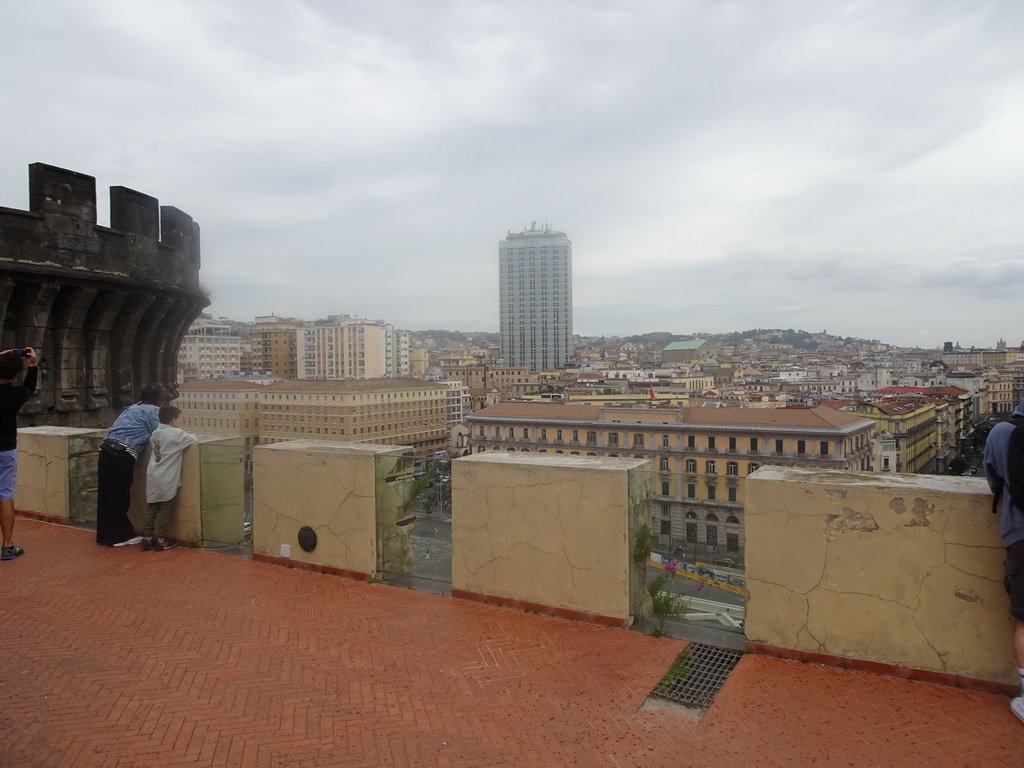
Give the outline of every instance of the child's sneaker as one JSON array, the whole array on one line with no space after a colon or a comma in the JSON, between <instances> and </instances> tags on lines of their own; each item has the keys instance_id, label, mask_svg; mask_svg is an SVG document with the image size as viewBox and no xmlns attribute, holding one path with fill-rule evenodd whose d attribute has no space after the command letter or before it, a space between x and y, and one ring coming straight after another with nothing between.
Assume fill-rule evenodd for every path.
<instances>
[{"instance_id":1,"label":"child's sneaker","mask_svg":"<svg viewBox=\"0 0 1024 768\"><path fill-rule=\"evenodd\" d=\"M1017 697L1011 700L1010 708L1013 714L1024 723L1024 699Z\"/></svg>"},{"instance_id":2,"label":"child's sneaker","mask_svg":"<svg viewBox=\"0 0 1024 768\"><path fill-rule=\"evenodd\" d=\"M177 542L175 540L168 538L160 538L162 539L156 540L151 544L154 551L161 551L173 548L177 546Z\"/></svg>"},{"instance_id":3,"label":"child's sneaker","mask_svg":"<svg viewBox=\"0 0 1024 768\"><path fill-rule=\"evenodd\" d=\"M0 555L0 560L11 560L18 556L24 554L24 549L17 545L12 545L2 548L2 555Z\"/></svg>"}]
</instances>

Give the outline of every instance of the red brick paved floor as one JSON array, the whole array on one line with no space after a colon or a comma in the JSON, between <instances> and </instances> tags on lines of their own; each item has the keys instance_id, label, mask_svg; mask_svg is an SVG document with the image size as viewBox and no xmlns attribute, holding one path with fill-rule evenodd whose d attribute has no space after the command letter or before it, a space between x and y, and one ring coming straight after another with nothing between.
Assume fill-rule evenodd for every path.
<instances>
[{"instance_id":1,"label":"red brick paved floor","mask_svg":"<svg viewBox=\"0 0 1024 768\"><path fill-rule=\"evenodd\" d=\"M1009 714L1006 698L928 684L750 655L744 657L701 722L680 711L641 708L648 693L685 643L617 630L185 549L158 553L97 547L91 533L19 519L15 537L28 554L0 564L0 767L79 768L98 766L240 766L283 768L350 766L865 766L1024 766L1024 726Z\"/></svg>"}]
</instances>

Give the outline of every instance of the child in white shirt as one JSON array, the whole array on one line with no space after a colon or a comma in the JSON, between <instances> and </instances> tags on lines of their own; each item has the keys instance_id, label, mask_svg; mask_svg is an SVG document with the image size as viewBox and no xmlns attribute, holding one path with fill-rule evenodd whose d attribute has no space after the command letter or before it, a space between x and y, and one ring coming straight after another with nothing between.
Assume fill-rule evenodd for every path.
<instances>
[{"instance_id":1,"label":"child in white shirt","mask_svg":"<svg viewBox=\"0 0 1024 768\"><path fill-rule=\"evenodd\" d=\"M147 472L147 508L144 520L141 549L159 551L175 547L178 542L166 537L167 530L180 481L183 453L188 446L197 442L200 438L177 427L182 412L175 406L162 406L159 415L160 424L153 433L151 439L151 454Z\"/></svg>"}]
</instances>

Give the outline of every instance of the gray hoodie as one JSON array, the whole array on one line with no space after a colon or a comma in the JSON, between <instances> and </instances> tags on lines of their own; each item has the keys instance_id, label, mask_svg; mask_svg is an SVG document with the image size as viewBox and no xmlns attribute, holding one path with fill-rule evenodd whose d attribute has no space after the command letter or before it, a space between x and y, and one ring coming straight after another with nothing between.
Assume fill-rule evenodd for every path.
<instances>
[{"instance_id":1,"label":"gray hoodie","mask_svg":"<svg viewBox=\"0 0 1024 768\"><path fill-rule=\"evenodd\" d=\"M1007 474L1007 465L1009 437L1015 426L1007 421L994 425L987 440L984 453L984 463L986 478L991 490L995 493L1002 487ZM1024 539L1024 511L1012 504L1008 491L1003 487L1002 498L1000 532L1005 548ZM1014 414L1024 417L1024 399L1015 409Z\"/></svg>"}]
</instances>

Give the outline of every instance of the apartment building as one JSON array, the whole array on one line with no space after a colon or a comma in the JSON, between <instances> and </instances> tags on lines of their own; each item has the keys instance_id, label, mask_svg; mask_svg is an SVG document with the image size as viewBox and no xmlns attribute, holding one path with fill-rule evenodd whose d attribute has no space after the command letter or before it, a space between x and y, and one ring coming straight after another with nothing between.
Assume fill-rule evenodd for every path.
<instances>
[{"instance_id":1,"label":"apartment building","mask_svg":"<svg viewBox=\"0 0 1024 768\"><path fill-rule=\"evenodd\" d=\"M302 324L293 318L282 318L274 316L256 317L250 336L252 360L252 372L265 373L284 378L295 378L297 374L297 349L296 332Z\"/></svg>"},{"instance_id":2,"label":"apartment building","mask_svg":"<svg viewBox=\"0 0 1024 768\"><path fill-rule=\"evenodd\" d=\"M372 379L368 380L304 380L282 381L265 386L260 393L260 441L266 443L299 438L353 441L389 445L405 445L413 447L415 455L430 456L448 449L449 435L447 424L448 389L445 385L416 379Z\"/></svg>"},{"instance_id":3,"label":"apartment building","mask_svg":"<svg viewBox=\"0 0 1024 768\"><path fill-rule=\"evenodd\" d=\"M936 471L940 437L939 433L940 421L936 403L920 399L903 399L870 402L858 401L843 405L843 411L859 414L874 421L879 436L894 441L896 461L894 471L898 473L932 473Z\"/></svg>"},{"instance_id":4,"label":"apartment building","mask_svg":"<svg viewBox=\"0 0 1024 768\"><path fill-rule=\"evenodd\" d=\"M241 338L233 333L229 325L215 322L209 315L201 315L191 325L180 345L177 358L179 383L196 380L239 375L241 371L242 351Z\"/></svg>"},{"instance_id":5,"label":"apartment building","mask_svg":"<svg viewBox=\"0 0 1024 768\"><path fill-rule=\"evenodd\" d=\"M493 451L549 453L594 456L622 456L650 458L656 474L652 530L656 544L664 551L683 557L731 560L740 564L744 556L743 511L745 477L764 464L851 470L870 470L870 441L875 423L859 415L821 407L808 409L684 408L616 408L556 403L521 403L503 402L466 417L471 453Z\"/></svg>"},{"instance_id":6,"label":"apartment building","mask_svg":"<svg viewBox=\"0 0 1024 768\"><path fill-rule=\"evenodd\" d=\"M306 324L296 330L297 379L370 379L408 376L410 368L409 346L411 334L396 329L388 323L339 316L330 318L326 321Z\"/></svg>"}]
</instances>

